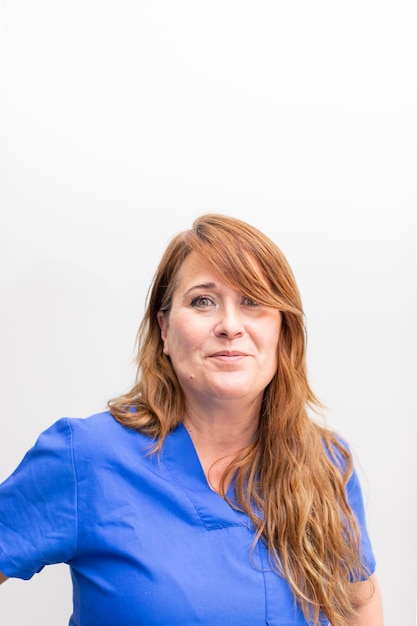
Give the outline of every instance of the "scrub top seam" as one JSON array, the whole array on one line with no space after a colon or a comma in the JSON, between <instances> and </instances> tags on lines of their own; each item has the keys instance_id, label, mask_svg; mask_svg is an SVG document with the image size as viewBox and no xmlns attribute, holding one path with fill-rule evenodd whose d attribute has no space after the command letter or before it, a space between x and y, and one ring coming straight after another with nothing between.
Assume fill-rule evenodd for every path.
<instances>
[{"instance_id":1,"label":"scrub top seam","mask_svg":"<svg viewBox=\"0 0 417 626\"><path fill-rule=\"evenodd\" d=\"M69 431L69 436L70 444L69 442L70 451L71 463L74 481L74 496L75 534L75 545L74 554L73 558L76 558L78 554L79 540L79 497L78 478L76 464L75 460L74 445L74 433L70 418L66 418L67 423ZM73 559L68 559L68 561Z\"/></svg>"}]
</instances>

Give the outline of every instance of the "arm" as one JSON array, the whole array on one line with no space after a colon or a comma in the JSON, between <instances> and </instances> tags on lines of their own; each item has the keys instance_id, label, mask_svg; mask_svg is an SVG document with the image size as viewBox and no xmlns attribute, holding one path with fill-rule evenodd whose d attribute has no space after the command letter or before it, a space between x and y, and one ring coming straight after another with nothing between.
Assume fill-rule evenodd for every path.
<instances>
[{"instance_id":1,"label":"arm","mask_svg":"<svg viewBox=\"0 0 417 626\"><path fill-rule=\"evenodd\" d=\"M6 576L1 572L0 573L0 584L1 584L6 581L8 577Z\"/></svg>"},{"instance_id":2,"label":"arm","mask_svg":"<svg viewBox=\"0 0 417 626\"><path fill-rule=\"evenodd\" d=\"M353 585L353 596L357 611L357 617L351 622L350 626L384 626L382 604L381 596L379 586L375 576L372 576L369 581L360 582Z\"/></svg>"}]
</instances>

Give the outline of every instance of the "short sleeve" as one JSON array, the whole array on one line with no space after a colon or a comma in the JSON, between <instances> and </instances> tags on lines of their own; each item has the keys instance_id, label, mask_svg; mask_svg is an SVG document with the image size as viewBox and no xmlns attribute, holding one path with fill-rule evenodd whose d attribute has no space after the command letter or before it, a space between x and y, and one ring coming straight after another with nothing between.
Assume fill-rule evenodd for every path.
<instances>
[{"instance_id":1,"label":"short sleeve","mask_svg":"<svg viewBox=\"0 0 417 626\"><path fill-rule=\"evenodd\" d=\"M356 518L359 527L360 535L360 545L361 549L362 563L369 575L374 574L376 563L367 527L364 503L359 478L355 469L354 468L352 475L349 480L346 488L348 501L351 508Z\"/></svg>"},{"instance_id":2,"label":"short sleeve","mask_svg":"<svg viewBox=\"0 0 417 626\"><path fill-rule=\"evenodd\" d=\"M77 521L76 517L77 505L76 482L72 450L72 433L70 421L63 418L41 434L35 445L27 453L13 474L0 485L0 570L7 576L28 579L41 570L45 565L67 561L74 557L76 548Z\"/></svg>"}]
</instances>

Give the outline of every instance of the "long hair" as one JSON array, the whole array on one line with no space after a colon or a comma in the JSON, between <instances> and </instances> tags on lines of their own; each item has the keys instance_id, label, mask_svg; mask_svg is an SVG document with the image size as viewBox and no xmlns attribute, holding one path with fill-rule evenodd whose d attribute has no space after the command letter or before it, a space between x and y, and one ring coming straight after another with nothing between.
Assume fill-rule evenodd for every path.
<instances>
[{"instance_id":1,"label":"long hair","mask_svg":"<svg viewBox=\"0 0 417 626\"><path fill-rule=\"evenodd\" d=\"M247 513L255 527L256 539L266 542L272 568L287 579L306 618L316 625L324 613L333 626L346 626L355 614L350 583L368 576L361 563L358 526L346 498L346 485L352 473L352 456L338 437L311 417L310 410L320 410L320 403L309 386L306 371L306 338L304 314L299 292L291 268L279 248L259 230L236 218L208 213L196 219L191 229L177 234L171 241L162 257L150 290L146 311L137 336L137 376L135 384L129 392L109 402L110 411L120 423L152 436L156 450L161 450L164 439L182 420L185 406L184 395L168 356L164 354L157 314L160 310L169 315L179 269L189 253L195 253L213 266L225 282L261 304L279 309L283 318L278 346L278 364L276 373L264 392L257 435L253 443L238 454L224 475L221 492L224 497L226 475L235 474L237 506Z\"/></svg>"}]
</instances>

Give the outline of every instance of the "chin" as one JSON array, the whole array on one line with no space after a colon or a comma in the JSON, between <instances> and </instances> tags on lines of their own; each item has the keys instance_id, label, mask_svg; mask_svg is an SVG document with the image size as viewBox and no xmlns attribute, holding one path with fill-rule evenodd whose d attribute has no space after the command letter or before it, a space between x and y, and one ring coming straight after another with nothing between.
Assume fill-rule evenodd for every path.
<instances>
[{"instance_id":1,"label":"chin","mask_svg":"<svg viewBox=\"0 0 417 626\"><path fill-rule=\"evenodd\" d=\"M247 385L246 386L232 387L234 386L224 387L220 387L211 390L211 394L213 398L228 400L245 400L253 401L257 399L264 391L260 392L257 390L250 391Z\"/></svg>"}]
</instances>

